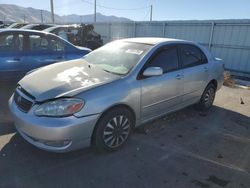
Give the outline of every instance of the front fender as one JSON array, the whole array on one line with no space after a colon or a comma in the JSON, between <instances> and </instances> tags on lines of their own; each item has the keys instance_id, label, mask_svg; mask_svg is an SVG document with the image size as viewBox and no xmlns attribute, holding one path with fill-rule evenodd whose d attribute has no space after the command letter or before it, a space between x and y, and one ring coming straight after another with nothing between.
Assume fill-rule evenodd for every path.
<instances>
[{"instance_id":1,"label":"front fender","mask_svg":"<svg viewBox=\"0 0 250 188\"><path fill-rule=\"evenodd\" d=\"M140 116L140 87L139 83L134 82L130 82L129 79L123 78L120 79L107 84L102 85L84 92L76 96L77 98L81 98L85 101L85 105L81 111L74 115L78 117L88 116L94 114L101 114L105 112L105 111L113 106L123 104L128 106L135 112L136 120L138 120Z\"/></svg>"}]
</instances>

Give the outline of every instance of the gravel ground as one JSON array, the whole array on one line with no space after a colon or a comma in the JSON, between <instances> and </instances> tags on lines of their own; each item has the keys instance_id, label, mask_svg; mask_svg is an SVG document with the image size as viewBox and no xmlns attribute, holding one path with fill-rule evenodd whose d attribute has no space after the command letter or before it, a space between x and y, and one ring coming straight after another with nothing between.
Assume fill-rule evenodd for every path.
<instances>
[{"instance_id":1,"label":"gravel ground","mask_svg":"<svg viewBox=\"0 0 250 188\"><path fill-rule=\"evenodd\" d=\"M11 118L8 114L7 106L6 102L11 92L6 90L1 89L0 100L0 187L88 187L120 187L153 187L151 188L170 187L184 188L191 187L205 188L218 187L246 188L250 187L250 90L236 89L223 87L217 94L213 108L206 114L202 114L193 107L190 107L156 120L146 125L147 134L136 132L133 134L127 145L117 152L99 154L95 152L90 148L64 154L56 154L47 152L37 149L23 140L15 131Z\"/></svg>"}]
</instances>

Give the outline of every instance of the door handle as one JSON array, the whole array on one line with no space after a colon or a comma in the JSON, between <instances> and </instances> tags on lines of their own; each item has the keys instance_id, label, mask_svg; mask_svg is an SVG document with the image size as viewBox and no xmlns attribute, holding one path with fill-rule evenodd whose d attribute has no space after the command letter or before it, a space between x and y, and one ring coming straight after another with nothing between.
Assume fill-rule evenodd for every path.
<instances>
[{"instance_id":1,"label":"door handle","mask_svg":"<svg viewBox=\"0 0 250 188\"><path fill-rule=\"evenodd\" d=\"M204 71L207 72L208 72L208 67L204 67Z\"/></svg>"},{"instance_id":2,"label":"door handle","mask_svg":"<svg viewBox=\"0 0 250 188\"><path fill-rule=\"evenodd\" d=\"M22 60L19 58L14 58L6 61L9 63L13 63L20 62Z\"/></svg>"},{"instance_id":3,"label":"door handle","mask_svg":"<svg viewBox=\"0 0 250 188\"><path fill-rule=\"evenodd\" d=\"M47 62L47 63L60 61L64 59L58 57L57 58L45 59L39 60L42 62Z\"/></svg>"},{"instance_id":4,"label":"door handle","mask_svg":"<svg viewBox=\"0 0 250 188\"><path fill-rule=\"evenodd\" d=\"M178 74L177 74L175 78L178 80L182 79L182 75Z\"/></svg>"}]
</instances>

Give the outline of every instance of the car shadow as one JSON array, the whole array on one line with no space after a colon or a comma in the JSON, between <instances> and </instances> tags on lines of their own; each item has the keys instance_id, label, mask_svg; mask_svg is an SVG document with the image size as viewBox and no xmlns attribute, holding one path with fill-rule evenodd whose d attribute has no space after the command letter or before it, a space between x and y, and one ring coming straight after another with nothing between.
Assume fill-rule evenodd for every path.
<instances>
[{"instance_id":1,"label":"car shadow","mask_svg":"<svg viewBox=\"0 0 250 188\"><path fill-rule=\"evenodd\" d=\"M50 181L50 174L58 173L57 168L72 169L81 167L85 168L84 164L88 163L88 166L95 168L97 173L98 168L95 164L95 160L99 155L90 148L80 150L72 152L60 154L47 152L36 148L23 139L16 132L3 147L0 151L0 169L1 179L0 185L6 185L12 187L18 185L22 179L23 187L25 187L25 182L36 174L40 175L45 173L48 181ZM187 108L158 119L153 122L146 125L149 130L154 131L154 136L157 135L162 136L161 123L164 122L165 129L171 126L170 132L178 122L190 122L190 120L195 122L196 126L200 126L197 120L204 122L210 122L210 125L215 129L224 129L250 139L250 117L216 106L214 106L210 111L202 114L191 106ZM75 172L75 174L70 174L70 177L67 177L67 181L71 181L73 182L76 177L80 177L82 175ZM188 127L186 126L178 127L179 134L182 134ZM129 159L123 158L114 160L121 160L125 165L130 163ZM109 169L109 164L106 164L104 160L101 167ZM199 128L200 130L207 131L207 126L206 128L203 123ZM134 140L128 143L128 147L134 147ZM62 181L63 181L63 177L52 181ZM194 142L194 138L190 137L190 141ZM139 139L144 139L145 143L145 137L139 137ZM57 182L52 182L55 186ZM134 137L138 136L135 132ZM145 136L151 137L151 134ZM158 123L161 126L157 126ZM108 153L103 155L109 155ZM103 160L99 158L98 160Z\"/></svg>"},{"instance_id":2,"label":"car shadow","mask_svg":"<svg viewBox=\"0 0 250 188\"><path fill-rule=\"evenodd\" d=\"M2 125L7 123L8 124L12 122L12 118L10 113L8 105L8 101L11 96L13 93L16 86L16 84L15 83L1 82L0 80L0 134L1 136L1 132L2 128L1 127Z\"/></svg>"},{"instance_id":3,"label":"car shadow","mask_svg":"<svg viewBox=\"0 0 250 188\"><path fill-rule=\"evenodd\" d=\"M14 123L12 122L0 122L0 136L6 135L8 134L15 133L16 131L15 126L14 128Z\"/></svg>"}]
</instances>

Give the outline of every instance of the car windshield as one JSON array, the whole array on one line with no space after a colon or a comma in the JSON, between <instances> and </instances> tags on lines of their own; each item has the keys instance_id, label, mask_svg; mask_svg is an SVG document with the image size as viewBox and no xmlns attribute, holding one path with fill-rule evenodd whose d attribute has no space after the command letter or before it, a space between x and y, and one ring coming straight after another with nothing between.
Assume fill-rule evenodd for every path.
<instances>
[{"instance_id":1,"label":"car windshield","mask_svg":"<svg viewBox=\"0 0 250 188\"><path fill-rule=\"evenodd\" d=\"M120 41L115 41L104 46L90 53L84 57L83 58L89 63L97 66L107 72L114 73L112 74L126 75L139 61L149 50L152 46L147 44L136 43Z\"/></svg>"}]
</instances>

